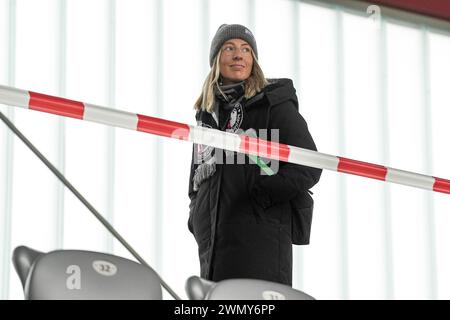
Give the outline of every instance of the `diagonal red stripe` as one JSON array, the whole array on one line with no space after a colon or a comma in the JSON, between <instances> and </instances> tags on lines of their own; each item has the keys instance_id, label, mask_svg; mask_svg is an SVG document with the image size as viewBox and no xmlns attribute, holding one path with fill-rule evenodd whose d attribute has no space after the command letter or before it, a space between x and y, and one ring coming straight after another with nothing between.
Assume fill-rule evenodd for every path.
<instances>
[{"instance_id":1,"label":"diagonal red stripe","mask_svg":"<svg viewBox=\"0 0 450 320\"><path fill-rule=\"evenodd\" d=\"M435 178L435 182L433 186L433 191L435 191L450 194L450 180L439 178L433 177Z\"/></svg>"},{"instance_id":2,"label":"diagonal red stripe","mask_svg":"<svg viewBox=\"0 0 450 320\"><path fill-rule=\"evenodd\" d=\"M383 166L359 161L341 157L338 157L339 161L337 171L366 177L381 180L385 180L387 172L387 168Z\"/></svg>"},{"instance_id":3,"label":"diagonal red stripe","mask_svg":"<svg viewBox=\"0 0 450 320\"><path fill-rule=\"evenodd\" d=\"M29 109L50 113L58 115L76 118L83 119L84 109L84 103L67 99L33 92L29 91L30 97L29 105Z\"/></svg>"},{"instance_id":4,"label":"diagonal red stripe","mask_svg":"<svg viewBox=\"0 0 450 320\"><path fill-rule=\"evenodd\" d=\"M140 131L154 134L162 136L174 138L182 140L188 140L189 136L190 129L189 125L177 122L170 121L153 117L137 114L138 120L137 131Z\"/></svg>"},{"instance_id":5,"label":"diagonal red stripe","mask_svg":"<svg viewBox=\"0 0 450 320\"><path fill-rule=\"evenodd\" d=\"M266 158L271 158L275 156L275 158L281 161L288 161L288 159L290 152L288 145L278 143L264 140L261 140L257 138L241 135L240 152L245 153L251 152L255 153L259 156Z\"/></svg>"}]
</instances>

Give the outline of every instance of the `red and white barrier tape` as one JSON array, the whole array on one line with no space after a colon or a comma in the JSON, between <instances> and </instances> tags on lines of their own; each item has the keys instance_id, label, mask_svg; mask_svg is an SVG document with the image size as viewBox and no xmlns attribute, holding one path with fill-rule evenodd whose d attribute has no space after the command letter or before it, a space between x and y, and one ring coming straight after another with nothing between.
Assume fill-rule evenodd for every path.
<instances>
[{"instance_id":1,"label":"red and white barrier tape","mask_svg":"<svg viewBox=\"0 0 450 320\"><path fill-rule=\"evenodd\" d=\"M116 110L81 102L0 85L0 103L13 106L21 107L62 116L75 118L133 130L141 131L161 136L190 141L219 148L307 166L312 167L331 170L409 186L450 194L450 180L391 168L379 165L321 153L297 147L217 130L175 122L153 117Z\"/></svg>"}]
</instances>

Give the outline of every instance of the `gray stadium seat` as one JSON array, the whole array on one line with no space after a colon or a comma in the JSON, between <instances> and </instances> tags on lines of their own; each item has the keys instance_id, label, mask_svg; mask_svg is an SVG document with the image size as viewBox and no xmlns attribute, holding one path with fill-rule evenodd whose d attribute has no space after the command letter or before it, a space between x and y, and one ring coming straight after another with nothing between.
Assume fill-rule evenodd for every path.
<instances>
[{"instance_id":1,"label":"gray stadium seat","mask_svg":"<svg viewBox=\"0 0 450 320\"><path fill-rule=\"evenodd\" d=\"M25 299L36 300L120 300L124 299L145 300L162 300L161 284L158 275L148 268L136 262L109 254L77 250L58 250L47 253L39 252L24 246L18 246L13 253L13 263L21 281L24 291Z\"/></svg>"},{"instance_id":2,"label":"gray stadium seat","mask_svg":"<svg viewBox=\"0 0 450 320\"><path fill-rule=\"evenodd\" d=\"M187 280L185 288L189 299L194 300L314 300L313 297L301 291L294 289L289 286L277 283L262 280L250 279L235 279L223 280L219 282L211 282L196 276L192 276Z\"/></svg>"}]
</instances>

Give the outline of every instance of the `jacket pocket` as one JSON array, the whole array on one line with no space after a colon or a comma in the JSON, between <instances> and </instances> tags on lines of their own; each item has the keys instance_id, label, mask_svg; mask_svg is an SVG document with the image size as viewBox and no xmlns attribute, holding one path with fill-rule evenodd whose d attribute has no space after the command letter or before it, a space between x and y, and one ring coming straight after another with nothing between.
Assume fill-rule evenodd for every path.
<instances>
[{"instance_id":1,"label":"jacket pocket","mask_svg":"<svg viewBox=\"0 0 450 320\"><path fill-rule=\"evenodd\" d=\"M290 220L289 215L291 212L289 203L283 202L285 203L280 203L273 205L269 207L264 207L259 204L256 201L255 204L260 222L270 224L287 227Z\"/></svg>"},{"instance_id":2,"label":"jacket pocket","mask_svg":"<svg viewBox=\"0 0 450 320\"><path fill-rule=\"evenodd\" d=\"M298 245L305 245L309 244L310 238L311 229L313 212L314 202L311 196L308 191L301 191L294 199L290 201L291 206L292 222L292 243Z\"/></svg>"}]
</instances>

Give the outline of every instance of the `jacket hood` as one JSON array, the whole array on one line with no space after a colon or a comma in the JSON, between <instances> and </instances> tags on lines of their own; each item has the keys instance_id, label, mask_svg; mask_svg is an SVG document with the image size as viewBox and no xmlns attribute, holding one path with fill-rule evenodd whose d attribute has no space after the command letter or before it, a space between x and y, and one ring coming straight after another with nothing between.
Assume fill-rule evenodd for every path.
<instances>
[{"instance_id":1,"label":"jacket hood","mask_svg":"<svg viewBox=\"0 0 450 320\"><path fill-rule=\"evenodd\" d=\"M293 85L293 80L285 78L281 78L279 79L267 79L269 83L263 90L262 92L258 94L254 97L249 100L249 104L252 104L265 96L269 102L270 106L274 106L285 102L289 100L293 102L298 111L298 100L295 89Z\"/></svg>"},{"instance_id":2,"label":"jacket hood","mask_svg":"<svg viewBox=\"0 0 450 320\"><path fill-rule=\"evenodd\" d=\"M289 100L293 101L298 111L298 101L295 88L294 88L292 80L285 78L281 79L268 79L269 83L266 88L265 93L266 91L266 96L269 102L273 106L285 102Z\"/></svg>"}]
</instances>

